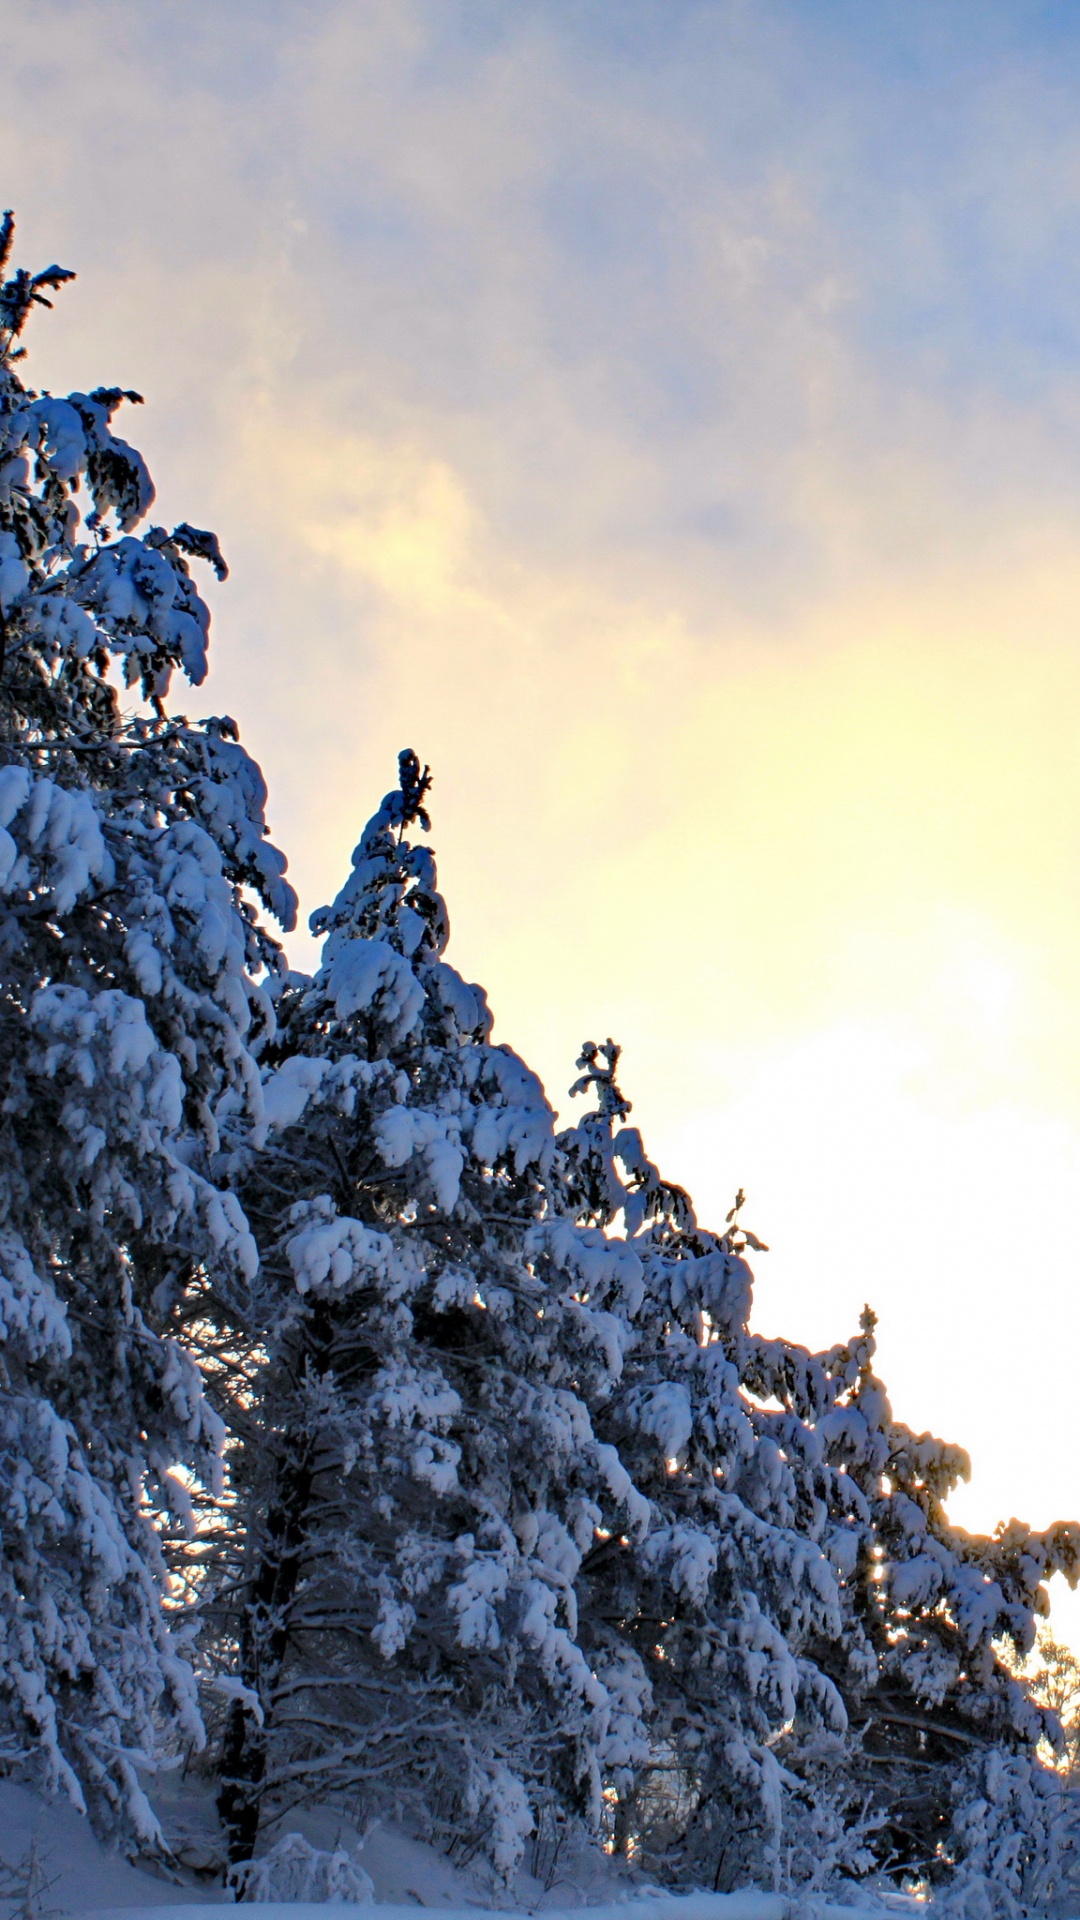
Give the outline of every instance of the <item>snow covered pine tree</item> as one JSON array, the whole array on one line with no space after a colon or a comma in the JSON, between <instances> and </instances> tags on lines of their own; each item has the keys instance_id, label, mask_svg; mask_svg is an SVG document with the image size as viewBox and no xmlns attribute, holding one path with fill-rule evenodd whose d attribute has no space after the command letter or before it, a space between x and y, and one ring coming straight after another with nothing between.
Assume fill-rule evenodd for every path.
<instances>
[{"instance_id":1,"label":"snow covered pine tree","mask_svg":"<svg viewBox=\"0 0 1080 1920\"><path fill-rule=\"evenodd\" d=\"M950 1526L942 1500L969 1468L962 1451L897 1424L874 1368L873 1315L866 1311L857 1340L818 1355L750 1332L751 1275L740 1254L759 1243L738 1228L739 1197L722 1236L699 1229L686 1193L663 1181L646 1156L615 1078L619 1049L586 1045L574 1092L595 1091L597 1108L558 1138L568 1205L579 1221L609 1228L621 1218L628 1250L639 1254L644 1283L623 1344L626 1358L617 1389L592 1418L652 1506L652 1525L640 1547L613 1538L585 1559L577 1597L581 1621L605 1620L634 1646L649 1697L650 1769L617 1777L620 1831L656 1868L725 1886L776 1874L789 1886L880 1871L974 1884L991 1906L1062 1892L1077 1824L1036 1746L1059 1732L1001 1657L1005 1640L1022 1659L1032 1644L1050 1573L1080 1574L1080 1527L1063 1522L1040 1534L1015 1521L988 1539Z\"/></svg>"},{"instance_id":2,"label":"snow covered pine tree","mask_svg":"<svg viewBox=\"0 0 1080 1920\"><path fill-rule=\"evenodd\" d=\"M873 1368L873 1329L821 1356L749 1332L751 1280L736 1209L721 1236L699 1229L686 1194L662 1181L624 1117L614 1048L586 1048L578 1090L595 1089L599 1108L555 1141L540 1084L506 1048L491 1046L486 1001L442 960L448 926L430 852L405 836L426 822L427 771L404 753L399 784L363 833L345 889L312 923L326 938L321 972L283 987L276 1035L263 1055L266 1134L237 1157L236 1182L263 1254L250 1340L266 1339L251 1440L237 1474L248 1552L219 1800L237 1863L251 1856L263 1810L328 1799L360 1817L390 1809L433 1837L482 1848L505 1876L538 1819L600 1829L674 1883L821 1885L836 1875L941 1870L974 1853L971 1807L953 1804L956 1742L992 1761L1001 1808L977 1825L983 1865L1016 1815L1041 1790L1031 1751L1042 1726L991 1645L1002 1631L1023 1647L1046 1572L1075 1569L1076 1530L974 1541L948 1528L940 1498L964 1457L895 1425ZM952 1747L932 1711L945 1692L956 1731Z\"/></svg>"},{"instance_id":3,"label":"snow covered pine tree","mask_svg":"<svg viewBox=\"0 0 1080 1920\"><path fill-rule=\"evenodd\" d=\"M116 407L139 396L108 388L59 398L26 390L17 373L24 321L70 274L54 267L36 276L17 271L0 289L0 1445L0 1756L6 1769L67 1792L126 1845L155 1846L158 1829L135 1769L152 1764L158 1730L201 1737L192 1673L162 1614L163 1559L149 1510L188 1505L186 1476L215 1477L222 1437L192 1361L170 1335L170 1314L204 1264L242 1289L255 1271L256 1251L237 1201L214 1177L221 1145L260 1111L259 1078L250 1045L273 1025L272 1008L256 977L278 961L243 894L250 888L288 925L295 909L282 858L265 841L263 781L226 720L196 725L166 717L163 702L174 667L197 685L204 676L209 616L188 575L190 554L225 572L213 537L186 526L134 535L154 497L143 459L110 429ZM108 675L118 661L147 702L141 714L125 718ZM11 215L0 222L0 279L11 255ZM80 519L78 494L85 484L90 510Z\"/></svg>"},{"instance_id":4,"label":"snow covered pine tree","mask_svg":"<svg viewBox=\"0 0 1080 1920\"><path fill-rule=\"evenodd\" d=\"M1043 1709L1014 1671L1034 1645L1037 1623L1049 1610L1045 1581L1058 1571L1075 1587L1080 1571L1080 1525L1061 1521L1041 1533L1014 1519L990 1536L970 1535L949 1522L943 1502L971 1467L963 1450L895 1423L884 1387L873 1371L875 1316L866 1309L859 1338L827 1359L831 1377L844 1385L831 1410L817 1422L830 1459L853 1489L846 1552L856 1571L845 1585L845 1629L842 1644L851 1717L861 1734L850 1763L884 1814L875 1854L931 1879L974 1884L999 1904L1042 1904L1077 1884L1080 1823L1056 1773L1037 1758L1039 1742L1060 1743L1062 1730L1054 1712Z\"/></svg>"},{"instance_id":5,"label":"snow covered pine tree","mask_svg":"<svg viewBox=\"0 0 1080 1920\"><path fill-rule=\"evenodd\" d=\"M256 1391L259 1427L235 1474L248 1535L246 1602L236 1629L240 1684L224 1743L220 1803L237 1862L251 1856L264 1804L276 1813L304 1798L330 1801L361 1817L390 1809L436 1839L483 1851L500 1877L511 1873L537 1817L600 1819L602 1789L614 1763L632 1764L648 1750L621 1651L586 1661L579 1645L574 1581L598 1530L637 1537L648 1513L611 1447L595 1441L586 1402L602 1403L622 1365L619 1325L586 1303L593 1288L616 1293L623 1268L636 1285L637 1259L553 1209L553 1118L538 1081L508 1048L492 1044L486 999L441 959L449 931L430 850L405 836L426 821L427 773L405 752L399 782L365 830L343 892L312 921L326 937L320 972L282 992L263 1092L269 1134L238 1186L262 1252L261 1323L269 1357Z\"/></svg>"},{"instance_id":6,"label":"snow covered pine tree","mask_svg":"<svg viewBox=\"0 0 1080 1920\"><path fill-rule=\"evenodd\" d=\"M813 1657L812 1649L842 1638L843 1604L828 1520L845 1502L825 1461L812 1416L832 1404L828 1378L806 1355L778 1342L770 1352L747 1331L752 1279L742 1253L760 1244L738 1224L741 1194L720 1236L699 1228L686 1192L662 1180L646 1155L616 1080L618 1047L584 1047L573 1093L594 1092L597 1108L558 1137L565 1209L581 1223L612 1232L618 1222L641 1275L635 1294L593 1300L626 1322L622 1379L593 1420L650 1502L650 1528L640 1545L619 1536L598 1540L581 1569L579 1613L589 1633L625 1646L637 1665L651 1745L646 1766L615 1773L615 1842L640 1856L653 1874L725 1890L752 1880L801 1883L870 1865L860 1826L843 1796L818 1795L781 1762L779 1743L791 1729L835 1755L843 1749L848 1723L841 1692Z\"/></svg>"}]
</instances>

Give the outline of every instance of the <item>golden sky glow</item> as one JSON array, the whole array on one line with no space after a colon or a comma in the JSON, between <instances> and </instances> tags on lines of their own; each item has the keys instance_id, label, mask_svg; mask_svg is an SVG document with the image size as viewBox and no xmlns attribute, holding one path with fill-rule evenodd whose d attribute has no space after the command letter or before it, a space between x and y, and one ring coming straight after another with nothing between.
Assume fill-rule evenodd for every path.
<instances>
[{"instance_id":1,"label":"golden sky glow","mask_svg":"<svg viewBox=\"0 0 1080 1920\"><path fill-rule=\"evenodd\" d=\"M434 765L435 845L455 931L450 958L489 989L501 1037L537 1066L562 1110L580 1040L615 1035L646 1144L714 1224L743 1184L751 1223L774 1249L758 1260L757 1324L820 1345L853 1332L864 1299L879 1310L882 1368L898 1416L966 1445L976 1472L953 1509L967 1525L1080 1514L1074 1410L1080 1333L1080 289L1068 260L1080 189L1080 25L1018 6L851 8L626 3L614 42L601 9L394 4L212 7L40 1L0 23L0 57L17 77L0 131L0 199L15 204L28 265L58 257L81 275L31 341L41 384L135 383L151 402L131 427L163 488L162 514L219 527L235 578L215 592L214 675L194 704L234 711L271 784L271 818L308 912L338 887L356 834L408 744Z\"/></svg>"}]
</instances>

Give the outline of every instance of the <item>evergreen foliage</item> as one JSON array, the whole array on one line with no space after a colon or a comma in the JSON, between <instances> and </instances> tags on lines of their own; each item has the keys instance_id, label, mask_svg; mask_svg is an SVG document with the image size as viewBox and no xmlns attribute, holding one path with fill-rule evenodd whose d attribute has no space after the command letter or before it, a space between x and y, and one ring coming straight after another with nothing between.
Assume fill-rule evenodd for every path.
<instances>
[{"instance_id":1,"label":"evergreen foliage","mask_svg":"<svg viewBox=\"0 0 1080 1920\"><path fill-rule=\"evenodd\" d=\"M573 1093L596 1090L596 1109L559 1139L578 1216L609 1229L621 1217L627 1246L639 1252L645 1284L618 1391L598 1425L651 1503L653 1521L641 1552L611 1542L591 1563L610 1591L601 1611L638 1649L651 1691L653 1759L668 1785L658 1793L652 1770L620 1783L623 1828L670 1869L732 1886L764 1872L813 1883L822 1871L979 1879L1019 1898L1034 1884L1061 1886L1064 1810L1055 1781L1036 1757L1039 1741L1059 1742L1060 1724L1016 1675L1047 1605L1045 1579L1059 1570L1075 1585L1080 1568L1080 1527L1063 1522L1040 1534L1015 1520L986 1539L950 1525L943 1501L970 1466L962 1450L897 1424L874 1365L874 1316L867 1308L856 1340L818 1355L750 1331L751 1277L741 1254L760 1244L739 1228L740 1193L721 1237L700 1230L685 1192L661 1180L635 1130L619 1124L630 1110L616 1083L617 1047L584 1047Z\"/></svg>"},{"instance_id":2,"label":"evergreen foliage","mask_svg":"<svg viewBox=\"0 0 1080 1920\"><path fill-rule=\"evenodd\" d=\"M406 835L427 822L428 771L403 753L400 783L366 829L340 897L312 921L327 938L320 973L285 986L264 1067L267 1140L250 1148L239 1190L262 1247L264 1367L254 1386L260 1424L243 1473L248 1598L239 1629L241 1687L231 1706L221 1803L237 1860L254 1848L261 1807L326 1796L363 1813L389 1808L427 1830L485 1848L499 1872L510 1872L528 1834L579 1822L674 1883L734 1885L755 1877L811 1886L836 1873L976 1871L1045 1797L1034 1747L1053 1728L1001 1657L1000 1640L1026 1652L1049 1572L1077 1573L1079 1535L1071 1526L1036 1535L1016 1523L989 1541L950 1528L942 1501L968 1465L961 1451L897 1425L874 1369L873 1315L854 1340L820 1355L750 1331L752 1235L740 1226L741 1194L721 1235L700 1228L688 1197L649 1162L616 1080L617 1048L585 1046L574 1093L593 1093L596 1107L556 1139L541 1088L507 1049L492 1046L485 997L446 966L447 918L430 852ZM992 1755L1003 1802L992 1819L972 1822ZM1039 1848L1010 1846L1020 1876Z\"/></svg>"},{"instance_id":3,"label":"evergreen foliage","mask_svg":"<svg viewBox=\"0 0 1080 1920\"><path fill-rule=\"evenodd\" d=\"M0 1734L5 1762L70 1795L128 1843L154 1844L157 1827L135 1769L152 1763L159 1726L201 1738L191 1669L162 1611L164 1563L151 1509L187 1510L186 1476L219 1477L222 1434L191 1357L170 1333L170 1310L203 1262L250 1280L258 1259L238 1202L214 1173L223 1138L261 1112L252 1040L272 1026L272 1007L255 977L278 962L244 895L252 887L287 924L294 910L281 856L265 841L262 776L237 743L232 722L166 719L162 703L174 668L196 683L204 676L208 613L191 580L186 556L203 553L223 573L216 542L188 527L134 532L154 499L144 462L110 424L125 394L110 388L58 398L26 389L16 373L25 318L67 272L10 277L0 290L0 1422ZM125 716L110 675L116 662L149 700L149 710ZM11 252L11 215L0 226L0 273Z\"/></svg>"},{"instance_id":4,"label":"evergreen foliage","mask_svg":"<svg viewBox=\"0 0 1080 1920\"><path fill-rule=\"evenodd\" d=\"M0 1764L72 1796L128 1847L161 1845L139 1776L164 1741L203 1739L190 1654L218 1707L218 1799L235 1886L263 1899L283 1888L366 1895L355 1863L287 1834L265 1852L270 1819L306 1802L395 1818L510 1878L528 1845L586 1833L672 1885L817 1887L884 1874L949 1883L973 1912L1054 1899L1067 1883L1073 1829L1064 1776L1038 1756L1062 1739L1053 1696L1020 1678L1052 1572L1080 1575L1080 1528L1008 1525L987 1539L951 1526L944 1503L968 1465L962 1451L897 1423L875 1369L874 1315L849 1342L817 1354L755 1332L741 1193L720 1233L700 1227L687 1193L662 1178L628 1119L614 1043L584 1046L574 1091L594 1104L561 1134L537 1076L493 1034L485 995L445 961L449 924L426 834L430 773L411 752L357 847L345 886L312 920L325 945L314 978L290 974L253 901L289 928L296 904L265 828L265 785L227 718L192 723L165 710L172 675L203 681L210 619L188 563L226 573L215 537L190 525L141 528L154 499L145 463L111 425L130 392L35 393L20 381L24 323L71 274L7 272L13 225L5 215L0 241Z\"/></svg>"},{"instance_id":5,"label":"evergreen foliage","mask_svg":"<svg viewBox=\"0 0 1080 1920\"><path fill-rule=\"evenodd\" d=\"M340 896L312 920L326 938L320 972L285 989L263 1097L270 1131L239 1187L262 1249L264 1368L255 1386L260 1426L239 1476L248 1552L246 1603L238 1630L243 1691L231 1706L221 1803L236 1859L251 1853L262 1799L335 1798L368 1814L388 1807L440 1838L484 1849L500 1875L512 1871L539 1811L568 1806L599 1822L603 1787L616 1757L632 1763L641 1742L638 1703L623 1698L626 1662L618 1646L587 1660L581 1646L575 1580L600 1528L639 1537L649 1514L611 1446L596 1441L588 1409L608 1395L622 1363L621 1326L587 1298L637 1284L637 1261L616 1243L563 1217L556 1206L553 1118L538 1081L507 1047L492 1044L486 999L442 960L449 927L431 853L405 836L425 815L426 770L403 753L399 784L366 828Z\"/></svg>"}]
</instances>

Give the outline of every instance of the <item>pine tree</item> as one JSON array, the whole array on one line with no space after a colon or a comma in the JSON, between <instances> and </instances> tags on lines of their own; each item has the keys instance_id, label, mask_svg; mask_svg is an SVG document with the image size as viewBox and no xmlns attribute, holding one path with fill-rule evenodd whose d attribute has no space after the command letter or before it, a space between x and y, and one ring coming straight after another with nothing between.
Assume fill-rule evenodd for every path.
<instances>
[{"instance_id":1,"label":"pine tree","mask_svg":"<svg viewBox=\"0 0 1080 1920\"><path fill-rule=\"evenodd\" d=\"M554 1122L538 1080L507 1047L492 1044L486 1000L442 959L449 929L431 852L409 835L426 827L427 770L403 753L399 784L366 828L340 896L312 919L326 941L318 974L283 991L263 1095L271 1133L239 1187L262 1250L264 1371L256 1386L258 1428L237 1475L247 1533L246 1603L236 1627L238 1682L223 1746L221 1804L235 1861L251 1855L263 1806L277 1812L305 1796L329 1800L361 1816L388 1809L439 1839L483 1850L500 1876L510 1873L538 1819L600 1821L603 1787L613 1764L631 1764L644 1747L636 1679L616 1646L586 1660L579 1641L575 1582L598 1532L638 1537L649 1514L611 1446L597 1442L587 1409L610 1393L622 1363L622 1324L587 1302L595 1287L611 1296L640 1287L637 1258L560 1215L553 1204Z\"/></svg>"},{"instance_id":2,"label":"pine tree","mask_svg":"<svg viewBox=\"0 0 1080 1920\"><path fill-rule=\"evenodd\" d=\"M1042 1705L1016 1671L1034 1645L1039 1620L1048 1613L1047 1579L1060 1571L1074 1587L1080 1574L1080 1526L1062 1521L1039 1533L1015 1518L988 1536L972 1535L950 1523L944 1502L971 1468L964 1450L896 1422L883 1384L873 1371L875 1315L865 1310L860 1338L849 1350L859 1369L843 1398L819 1425L828 1451L859 1495L849 1550L854 1571L847 1585L843 1647L860 1649L846 1689L853 1726L860 1733L851 1766L872 1788L883 1814L876 1852L883 1862L932 1879L989 1877L1018 1899L1040 1879L1060 1877L1064 1809L1055 1776L1039 1757L1039 1743L1059 1744L1062 1729L1052 1708Z\"/></svg>"},{"instance_id":3,"label":"pine tree","mask_svg":"<svg viewBox=\"0 0 1080 1920\"><path fill-rule=\"evenodd\" d=\"M1031 1646L1052 1572L1080 1573L1080 1528L1063 1522L1039 1534L1015 1520L988 1539L951 1526L943 1503L969 1467L963 1451L898 1424L874 1368L874 1315L866 1309L857 1339L818 1355L750 1331L751 1277L742 1253L761 1244L739 1228L740 1193L722 1236L702 1231L685 1192L663 1180L647 1157L616 1081L618 1048L585 1046L574 1093L595 1091L597 1108L559 1138L568 1203L576 1218L609 1230L619 1218L646 1278L618 1388L597 1424L652 1504L653 1523L642 1553L613 1541L585 1561L595 1591L579 1596L583 1621L596 1610L638 1649L652 1702L649 1769L618 1781L621 1832L681 1874L709 1869L717 1885L778 1872L788 1882L878 1871L996 1885L1005 1900L1063 1884L1066 1816L1056 1782L1036 1754L1059 1730L1013 1670Z\"/></svg>"},{"instance_id":4,"label":"pine tree","mask_svg":"<svg viewBox=\"0 0 1080 1920\"><path fill-rule=\"evenodd\" d=\"M404 753L400 783L365 830L341 895L312 922L327 937L319 974L285 984L264 1063L267 1137L237 1158L238 1187L263 1255L247 1340L267 1357L248 1384L258 1409L238 1477L247 1554L219 1798L235 1862L251 1856L263 1809L328 1798L358 1816L389 1809L443 1839L482 1847L506 1875L538 1821L581 1824L674 1882L822 1884L832 1876L999 1864L1043 1788L1032 1748L1046 1728L991 1644L1003 1632L1023 1646L1049 1570L1075 1570L1075 1530L970 1541L949 1527L943 1503L964 1455L897 1425L875 1373L872 1315L855 1340L818 1355L750 1331L751 1280L739 1198L721 1235L700 1228L688 1197L649 1162L616 1081L618 1049L585 1047L576 1092L594 1091L597 1108L556 1140L541 1087L509 1050L492 1046L486 1000L443 961L449 926L430 851L405 836L427 826L428 771ZM998 1785L999 1814L972 1824L988 1765ZM969 1789L957 1793L956 1741L972 1756Z\"/></svg>"},{"instance_id":5,"label":"pine tree","mask_svg":"<svg viewBox=\"0 0 1080 1920\"><path fill-rule=\"evenodd\" d=\"M280 964L245 895L252 888L286 925L294 913L282 858L265 840L263 780L226 719L194 725L164 710L173 670L197 685L204 676L209 616L189 574L189 557L225 571L214 537L187 525L136 533L154 498L142 457L112 430L116 408L140 396L106 388L59 398L23 386L20 337L32 309L73 276L54 266L35 276L16 271L0 288L0 1256L0 1733L4 1763L49 1788L61 1787L127 1844L157 1845L157 1825L136 1774L153 1760L159 1736L202 1737L191 1668L163 1610L164 1564L154 1511L189 1514L191 1478L212 1484L220 1474L222 1432L179 1331L178 1308L207 1272L242 1293L256 1272L257 1253L238 1202L219 1176L222 1152L262 1117L256 1046L273 1028L272 1004L259 980ZM117 664L143 704L126 715L110 675ZM0 280L10 257L13 221L0 222Z\"/></svg>"},{"instance_id":6,"label":"pine tree","mask_svg":"<svg viewBox=\"0 0 1080 1920\"><path fill-rule=\"evenodd\" d=\"M841 1640L843 1608L834 1521L845 1513L845 1490L828 1466L814 1420L831 1406L842 1381L826 1366L791 1346L758 1341L748 1330L752 1278L743 1254L762 1245L740 1225L741 1193L721 1235L700 1229L687 1193L663 1179L646 1156L638 1130L622 1124L630 1109L617 1084L618 1047L585 1045L573 1094L595 1093L597 1107L559 1137L566 1206L581 1222L612 1232L619 1223L644 1277L636 1299L622 1305L597 1299L619 1315L630 1306L623 1373L597 1424L651 1504L651 1528L641 1545L619 1536L597 1544L582 1570L581 1616L629 1651L649 1703L647 1764L615 1773L615 1840L667 1877L726 1888L754 1879L812 1878L825 1836L838 1863L853 1872L867 1863L859 1825L826 1808L827 1837L815 1795L780 1763L777 1744L794 1727L834 1753L842 1749L848 1726L842 1693L810 1651ZM793 1860L796 1830L804 1834L806 1858ZM806 1806L801 1823L793 1790Z\"/></svg>"}]
</instances>

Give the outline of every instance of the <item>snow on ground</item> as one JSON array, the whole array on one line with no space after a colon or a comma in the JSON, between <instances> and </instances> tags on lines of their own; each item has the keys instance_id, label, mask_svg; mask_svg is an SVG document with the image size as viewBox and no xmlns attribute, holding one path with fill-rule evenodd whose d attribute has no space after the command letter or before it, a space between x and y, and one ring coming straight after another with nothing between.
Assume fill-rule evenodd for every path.
<instances>
[{"instance_id":1,"label":"snow on ground","mask_svg":"<svg viewBox=\"0 0 1080 1920\"><path fill-rule=\"evenodd\" d=\"M168 1908L170 1920L200 1920L208 1907L232 1902L230 1893L200 1879L198 1873L210 1871L214 1852L214 1820L208 1796L175 1776L157 1782L153 1799L167 1837L182 1864L182 1884L132 1865L96 1840L86 1819L64 1801L48 1802L22 1786L0 1781L0 1879L24 1877L35 1845L41 1882L34 1904L39 1919L93 1913L100 1920L139 1920ZM418 1910L434 1909L450 1920L493 1908L494 1894L479 1871L459 1867L435 1849L391 1829L376 1826L363 1837L335 1812L319 1809L290 1816L286 1826L327 1851L341 1844L363 1867L373 1883L375 1905L363 1908L368 1920L413 1920ZM591 1850L585 1858L553 1866L545 1884L523 1873L513 1889L514 1913L553 1912L588 1905L591 1920L626 1920L626 1902L639 1903L640 1894L620 1865ZM784 1903L769 1895L741 1895L736 1906L715 1897L673 1900L659 1896L640 1901L654 1920L782 1920ZM259 1912L305 1920L325 1910L305 1903L260 1903ZM0 1920L8 1920L16 1903L0 1896Z\"/></svg>"},{"instance_id":2,"label":"snow on ground","mask_svg":"<svg viewBox=\"0 0 1080 1920\"><path fill-rule=\"evenodd\" d=\"M588 1920L789 1920L795 1905L781 1896L758 1891L672 1896L634 1883L620 1866L595 1853L549 1873L545 1884L523 1874L514 1888L514 1905L494 1905L490 1885L429 1847L390 1829L376 1827L363 1839L334 1813L320 1809L288 1821L314 1845L329 1849L342 1843L374 1882L374 1905L334 1907L336 1912L369 1920L414 1920L418 1910L438 1910L442 1920L474 1920L485 1910L493 1920L513 1920L540 1913L553 1920L587 1911ZM188 1861L182 1883L134 1866L96 1840L85 1818L63 1801L49 1802L20 1785L0 1781L0 1920L15 1920L27 1910L17 1889L34 1856L39 1879L28 1906L34 1920L158 1920L166 1908L169 1920L204 1920L208 1908L231 1903L231 1895L219 1886L198 1882L198 1862L207 1863L209 1827L207 1799L175 1782L172 1793L154 1794L169 1840ZM262 1902L256 1910L268 1920L321 1920L326 1906L301 1902ZM858 1909L813 1903L814 1920L860 1920ZM893 1897L887 1905L910 1910L920 1903ZM881 1905L873 1908L873 1920L881 1920Z\"/></svg>"},{"instance_id":3,"label":"snow on ground","mask_svg":"<svg viewBox=\"0 0 1080 1920\"><path fill-rule=\"evenodd\" d=\"M587 1908L590 1920L628 1920L628 1913L643 1920L787 1920L794 1904L776 1895L749 1891L723 1895L706 1894L679 1896L645 1895L631 1901ZM264 1903L251 1910L267 1920L325 1920L326 1905L299 1903ZM416 1920L417 1906L335 1906L335 1913L363 1916L365 1920ZM139 1909L121 1908L94 1913L94 1920L154 1920L154 1908ZM203 1920L204 1906L182 1905L170 1909L171 1920ZM478 1909L474 1906L441 1910L452 1920L476 1920ZM493 1909L493 1920L522 1920L524 1909ZM544 1912L559 1920L562 1913L581 1915L582 1908L543 1908ZM855 1920L851 1909L834 1909L848 1920Z\"/></svg>"},{"instance_id":4,"label":"snow on ground","mask_svg":"<svg viewBox=\"0 0 1080 1920\"><path fill-rule=\"evenodd\" d=\"M0 1782L0 1878L25 1873L35 1841L43 1886L36 1903L43 1920L51 1913L69 1914L87 1908L132 1909L181 1905L192 1900L192 1888L169 1883L133 1866L97 1841L84 1817L65 1801L47 1802L29 1790L10 1782ZM0 1897L0 1912L10 1913L12 1902ZM197 1897L214 1900L213 1889Z\"/></svg>"}]
</instances>

